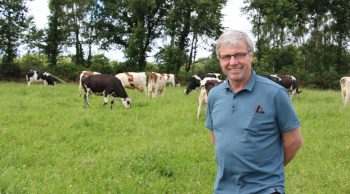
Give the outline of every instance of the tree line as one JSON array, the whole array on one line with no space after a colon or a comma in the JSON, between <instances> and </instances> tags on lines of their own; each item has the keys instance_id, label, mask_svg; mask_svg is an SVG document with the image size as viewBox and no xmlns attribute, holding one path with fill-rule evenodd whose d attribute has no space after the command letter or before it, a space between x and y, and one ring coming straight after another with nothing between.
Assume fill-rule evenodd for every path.
<instances>
[{"instance_id":1,"label":"tree line","mask_svg":"<svg viewBox=\"0 0 350 194\"><path fill-rule=\"evenodd\" d=\"M248 14L253 25L253 33L257 39L256 45L257 51L255 64L257 69L262 72L272 72L285 74L292 73L296 75L305 85L318 88L335 88L339 87L339 78L346 75L350 77L350 57L349 53L350 23L350 1L346 0L273 0L269 1L259 0L245 0L245 6L242 11Z\"/></svg>"},{"instance_id":2,"label":"tree line","mask_svg":"<svg viewBox=\"0 0 350 194\"><path fill-rule=\"evenodd\" d=\"M27 70L28 66L41 67L73 79L69 72L85 69L91 69L106 73L115 73L123 71L149 71L154 70L171 73L186 77L197 71L204 71L221 72L214 50L214 45L206 45L214 52L210 57L197 60L196 56L199 46L199 40L214 40L224 31L221 22L223 17L221 10L226 5L226 0L118 0L49 0L48 28L38 30L34 24L32 16L28 16L28 9L25 0L1 0L0 7L0 53L1 61L0 72L4 78L21 74L21 69ZM268 74L275 73L295 75L300 81L303 86L322 88L337 88L339 84L338 79L345 75L350 75L350 59L349 48L350 26L350 0L273 0L269 1L259 0L244 0L242 11L249 19L253 26L252 32L256 39L256 48L254 68L259 74ZM110 61L103 55L93 55L92 48L97 47L102 50L118 49L125 54L125 62ZM27 45L27 55L17 58L19 45ZM154 50L160 51L153 56L157 60L154 64L147 62L148 53ZM74 55L64 56L66 48L74 48ZM161 41L163 45L158 45L157 41Z\"/></svg>"},{"instance_id":3,"label":"tree line","mask_svg":"<svg viewBox=\"0 0 350 194\"><path fill-rule=\"evenodd\" d=\"M104 51L114 48L120 49L124 53L126 60L123 64L124 70L142 71L146 69L148 53L154 49L160 50L155 57L160 64L168 64L162 68L167 72L178 73L183 66L188 73L196 57L198 40L217 37L223 29L219 21L222 17L221 11L227 0L196 0L192 1L180 0L82 0L49 0L48 28L44 29L37 29L33 22L33 18L26 15L28 11L24 0L4 0L0 7L1 41L0 50L3 66L16 66L12 63L16 57L18 46L24 42L28 43L28 52L44 55L48 61L48 68L53 70L57 69L57 63L66 48L74 48L75 52L71 59L74 65L84 68L91 68L93 60L92 47L97 46ZM160 49L156 43L157 39L166 42ZM4 68L9 70L12 68Z\"/></svg>"}]
</instances>

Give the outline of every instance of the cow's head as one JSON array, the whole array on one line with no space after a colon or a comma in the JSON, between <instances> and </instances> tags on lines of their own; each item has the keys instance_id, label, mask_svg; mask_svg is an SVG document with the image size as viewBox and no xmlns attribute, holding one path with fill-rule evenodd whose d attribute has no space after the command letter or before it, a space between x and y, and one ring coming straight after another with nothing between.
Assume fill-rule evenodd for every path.
<instances>
[{"instance_id":1,"label":"cow's head","mask_svg":"<svg viewBox=\"0 0 350 194\"><path fill-rule=\"evenodd\" d=\"M127 97L125 98L121 98L122 103L125 108L131 108L131 97Z\"/></svg>"},{"instance_id":2,"label":"cow's head","mask_svg":"<svg viewBox=\"0 0 350 194\"><path fill-rule=\"evenodd\" d=\"M201 78L195 75L196 76L193 76L191 77L187 87L185 90L185 95L187 95L193 90L200 86Z\"/></svg>"}]
</instances>

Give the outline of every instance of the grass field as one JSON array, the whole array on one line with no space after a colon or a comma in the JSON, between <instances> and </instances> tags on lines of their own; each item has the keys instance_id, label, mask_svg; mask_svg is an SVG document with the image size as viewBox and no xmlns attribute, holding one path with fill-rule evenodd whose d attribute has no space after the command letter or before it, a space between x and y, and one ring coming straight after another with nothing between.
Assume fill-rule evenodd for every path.
<instances>
[{"instance_id":1,"label":"grass field","mask_svg":"<svg viewBox=\"0 0 350 194\"><path fill-rule=\"evenodd\" d=\"M132 109L124 109L118 98L112 111L109 106L103 107L103 97L91 96L91 108L83 108L83 102L79 94L77 84L61 84L54 87L43 87L39 85L33 85L29 88L23 83L1 83L0 91L0 193L135 193L188 193L199 194L212 193L216 170L214 147L210 140L208 131L204 127L204 117L196 119L197 93L192 93L188 96L183 95L184 88L167 88L163 99L148 99L136 90L126 90L133 100ZM302 131L305 143L298 155L286 168L286 189L288 194L307 193L307 194L350 193L350 106L342 107L339 91L324 91L304 89L300 96L292 99L296 110L302 121Z\"/></svg>"}]
</instances>

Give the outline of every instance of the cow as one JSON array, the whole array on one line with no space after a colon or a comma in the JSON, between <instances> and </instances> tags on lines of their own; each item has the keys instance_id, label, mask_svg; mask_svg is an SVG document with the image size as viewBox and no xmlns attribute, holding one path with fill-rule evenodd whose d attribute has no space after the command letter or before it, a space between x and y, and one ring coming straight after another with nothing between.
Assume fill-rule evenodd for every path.
<instances>
[{"instance_id":1,"label":"cow","mask_svg":"<svg viewBox=\"0 0 350 194\"><path fill-rule=\"evenodd\" d=\"M342 97L342 101L345 107L349 101L350 93L350 77L343 77L340 79L341 93Z\"/></svg>"},{"instance_id":2,"label":"cow","mask_svg":"<svg viewBox=\"0 0 350 194\"><path fill-rule=\"evenodd\" d=\"M176 79L174 74L161 73L161 75L165 81L166 85L171 85L169 86L175 87L176 85Z\"/></svg>"},{"instance_id":3,"label":"cow","mask_svg":"<svg viewBox=\"0 0 350 194\"><path fill-rule=\"evenodd\" d=\"M115 98L116 97L122 98L121 99L122 103L126 109L131 107L131 99L126 92L121 82L117 77L109 75L99 74L95 74L87 77L83 77L82 82L82 86L84 90L84 107L89 106L90 106L89 101L89 96L92 92L96 95L103 95L104 97L104 104L105 106L108 102L108 98L110 95L111 99L111 109L112 109Z\"/></svg>"},{"instance_id":4,"label":"cow","mask_svg":"<svg viewBox=\"0 0 350 194\"><path fill-rule=\"evenodd\" d=\"M146 88L147 82L147 76L145 72L123 72L125 73L120 73L115 75L115 77L119 78L121 80L122 84L125 88L136 89L146 95L147 91L147 86Z\"/></svg>"},{"instance_id":5,"label":"cow","mask_svg":"<svg viewBox=\"0 0 350 194\"><path fill-rule=\"evenodd\" d=\"M205 78L205 77L218 78L219 78L220 74L216 73L208 73L206 74L196 74L191 77L188 83L188 85L186 89L185 88L185 93L183 94L187 95L193 90L194 90L200 87L200 84L201 80Z\"/></svg>"},{"instance_id":6,"label":"cow","mask_svg":"<svg viewBox=\"0 0 350 194\"><path fill-rule=\"evenodd\" d=\"M204 78L201 82L200 86L201 88L200 93L198 99L197 117L197 119L199 119L201 112L202 107L205 106L206 106L208 99L208 94L211 89L215 86L223 82L220 79L216 78Z\"/></svg>"},{"instance_id":7,"label":"cow","mask_svg":"<svg viewBox=\"0 0 350 194\"><path fill-rule=\"evenodd\" d=\"M84 79L91 75L102 74L98 72L86 71L82 71L79 76L79 85L80 97L83 91L82 84L82 79Z\"/></svg>"},{"instance_id":8,"label":"cow","mask_svg":"<svg viewBox=\"0 0 350 194\"><path fill-rule=\"evenodd\" d=\"M163 97L164 95L166 84L166 82L161 74L155 72L151 72L148 76L148 91L147 95L149 99L150 94L152 94L152 97L156 97L160 95Z\"/></svg>"},{"instance_id":9,"label":"cow","mask_svg":"<svg viewBox=\"0 0 350 194\"><path fill-rule=\"evenodd\" d=\"M35 70L30 70L26 75L27 86L29 87L30 86L32 82L43 82L45 86L46 85L49 85L54 86L55 84L53 76L49 73L47 72L43 72L43 73L39 71Z\"/></svg>"},{"instance_id":10,"label":"cow","mask_svg":"<svg viewBox=\"0 0 350 194\"><path fill-rule=\"evenodd\" d=\"M181 83L181 80L177 77L175 77L175 85L176 87L180 87Z\"/></svg>"},{"instance_id":11,"label":"cow","mask_svg":"<svg viewBox=\"0 0 350 194\"><path fill-rule=\"evenodd\" d=\"M273 74L266 76L266 77L275 82L281 85L285 88L286 88L290 97L291 99L292 97L292 96L296 94L301 93L301 89L300 91L299 89L296 78L294 76L288 75L284 75Z\"/></svg>"}]
</instances>

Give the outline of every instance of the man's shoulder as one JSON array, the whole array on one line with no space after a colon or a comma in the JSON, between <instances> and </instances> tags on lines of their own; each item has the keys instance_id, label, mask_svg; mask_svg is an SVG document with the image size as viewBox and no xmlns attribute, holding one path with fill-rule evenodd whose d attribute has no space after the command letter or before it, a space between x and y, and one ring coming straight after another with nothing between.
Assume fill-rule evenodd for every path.
<instances>
[{"instance_id":1,"label":"man's shoulder","mask_svg":"<svg viewBox=\"0 0 350 194\"><path fill-rule=\"evenodd\" d=\"M209 93L208 95L212 93L217 93L223 90L227 87L227 82L226 84L227 80L226 80L221 83L217 85L210 89Z\"/></svg>"}]
</instances>

